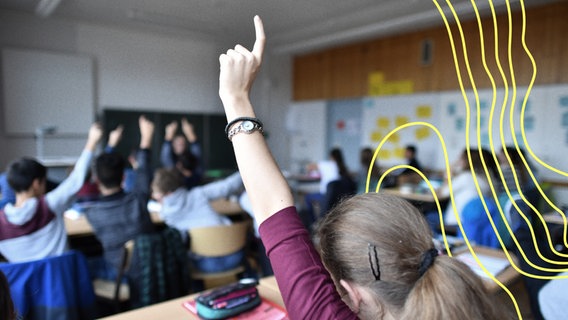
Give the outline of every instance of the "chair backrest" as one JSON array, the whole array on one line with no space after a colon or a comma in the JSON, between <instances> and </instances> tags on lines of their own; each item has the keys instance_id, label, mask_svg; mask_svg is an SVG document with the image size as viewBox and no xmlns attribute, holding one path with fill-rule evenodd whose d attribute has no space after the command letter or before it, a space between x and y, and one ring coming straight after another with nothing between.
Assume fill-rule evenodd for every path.
<instances>
[{"instance_id":1,"label":"chair backrest","mask_svg":"<svg viewBox=\"0 0 568 320\"><path fill-rule=\"evenodd\" d=\"M12 263L0 263L0 270L5 274L10 286L13 301L19 315L26 319L90 319L94 318L95 297L85 258L80 252L70 251L61 255L28 262Z\"/></svg>"},{"instance_id":2,"label":"chair backrest","mask_svg":"<svg viewBox=\"0 0 568 320\"><path fill-rule=\"evenodd\" d=\"M132 259L128 273L128 277L130 289L131 305L135 308L148 305L182 296L188 294L190 289L190 283L189 268L187 254L187 249L178 230L167 227L163 231L148 234L144 234L137 236L134 243Z\"/></svg>"},{"instance_id":3,"label":"chair backrest","mask_svg":"<svg viewBox=\"0 0 568 320\"><path fill-rule=\"evenodd\" d=\"M197 228L192 229L188 232L190 237L190 249L192 253L207 257L213 257L224 256L239 251L245 247L247 239L247 232L250 227L250 222L245 221L243 222L238 222L228 225L217 226Z\"/></svg>"},{"instance_id":4,"label":"chair backrest","mask_svg":"<svg viewBox=\"0 0 568 320\"><path fill-rule=\"evenodd\" d=\"M113 296L115 301L119 301L121 286L123 278L130 267L134 250L135 240L130 240L125 243L124 247L123 258L121 264L115 283L114 293Z\"/></svg>"},{"instance_id":5,"label":"chair backrest","mask_svg":"<svg viewBox=\"0 0 568 320\"><path fill-rule=\"evenodd\" d=\"M326 194L322 203L321 212L323 216L340 201L343 197L354 195L357 190L357 185L350 177L344 176L337 180L332 181L328 183L326 190Z\"/></svg>"}]
</instances>

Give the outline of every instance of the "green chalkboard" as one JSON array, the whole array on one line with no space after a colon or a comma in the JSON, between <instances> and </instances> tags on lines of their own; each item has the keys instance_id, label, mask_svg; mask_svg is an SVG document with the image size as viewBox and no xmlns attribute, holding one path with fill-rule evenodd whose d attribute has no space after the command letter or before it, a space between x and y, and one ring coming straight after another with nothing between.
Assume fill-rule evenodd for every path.
<instances>
[{"instance_id":1,"label":"green chalkboard","mask_svg":"<svg viewBox=\"0 0 568 320\"><path fill-rule=\"evenodd\" d=\"M124 126L124 130L123 139L115 150L127 157L130 152L138 147L140 136L138 126L138 120L141 115L145 116L155 124L155 133L152 146L152 167L156 168L160 166L159 156L161 147L164 140L165 126L172 121L179 121L185 117L194 127L198 140L201 144L203 155L203 163L206 171L221 172L233 171L237 169L236 163L231 143L226 137L224 133L224 128L226 124L226 116L222 114L181 113L154 111L136 111L108 108L103 110L102 120L104 128L106 134L121 124Z\"/></svg>"}]
</instances>

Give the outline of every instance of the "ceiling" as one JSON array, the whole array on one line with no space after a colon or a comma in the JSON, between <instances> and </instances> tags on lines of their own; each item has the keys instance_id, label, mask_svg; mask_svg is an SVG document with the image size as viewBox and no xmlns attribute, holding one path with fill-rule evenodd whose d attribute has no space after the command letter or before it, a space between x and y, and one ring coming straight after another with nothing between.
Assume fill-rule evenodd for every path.
<instances>
[{"instance_id":1,"label":"ceiling","mask_svg":"<svg viewBox=\"0 0 568 320\"><path fill-rule=\"evenodd\" d=\"M20 11L41 16L47 19L58 19L75 20L106 25L114 25L142 30L186 35L204 38L215 38L217 42L232 44L236 42L252 41L253 31L252 17L258 13L263 19L271 49L275 53L300 53L355 41L378 37L442 24L442 19L433 1L429 0L0 0L0 9ZM451 0L452 5L461 18L472 18L473 10L470 0ZM556 0L524 0L525 6L531 6L552 2ZM489 1L478 1L477 5L483 15L489 12ZM505 0L493 0L496 10L501 11L506 9ZM509 0L513 8L519 8L519 0ZM444 0L437 0L445 11L449 10ZM38 14L40 7L47 9Z\"/></svg>"}]
</instances>

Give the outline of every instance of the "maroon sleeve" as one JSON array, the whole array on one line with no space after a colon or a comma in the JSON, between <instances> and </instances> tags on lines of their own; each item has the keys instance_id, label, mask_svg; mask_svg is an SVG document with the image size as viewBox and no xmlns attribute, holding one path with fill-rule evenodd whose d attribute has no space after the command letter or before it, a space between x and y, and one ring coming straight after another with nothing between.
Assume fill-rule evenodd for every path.
<instances>
[{"instance_id":1,"label":"maroon sleeve","mask_svg":"<svg viewBox=\"0 0 568 320\"><path fill-rule=\"evenodd\" d=\"M357 317L341 299L329 274L322 264L320 257L312 243L308 232L300 220L295 207L288 207L275 214L261 224L259 228L260 235L267 252L287 310L291 319L357 319Z\"/></svg>"}]
</instances>

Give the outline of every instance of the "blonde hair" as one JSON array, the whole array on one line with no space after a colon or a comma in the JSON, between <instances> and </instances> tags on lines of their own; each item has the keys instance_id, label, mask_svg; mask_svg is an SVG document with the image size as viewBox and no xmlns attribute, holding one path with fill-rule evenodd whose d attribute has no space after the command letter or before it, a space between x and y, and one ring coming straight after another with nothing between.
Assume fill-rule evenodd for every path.
<instances>
[{"instance_id":1,"label":"blonde hair","mask_svg":"<svg viewBox=\"0 0 568 320\"><path fill-rule=\"evenodd\" d=\"M387 312L399 319L441 319L452 318L487 319L504 318L493 305L481 281L468 267L457 260L444 256L436 256L423 273L419 272L420 265L434 246L430 229L421 213L409 203L397 197L378 193L368 193L355 196L342 202L327 214L318 226L316 240L324 264L337 284L341 280L349 281L369 289L375 300L375 305L363 307L362 313L374 318L382 318ZM336 285L341 295L347 294L341 286Z\"/></svg>"}]
</instances>

